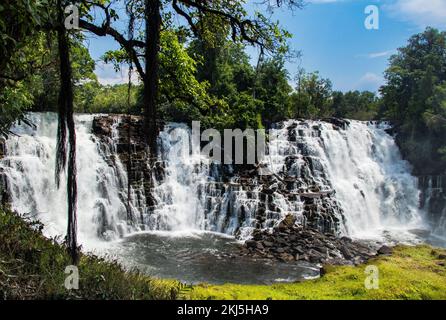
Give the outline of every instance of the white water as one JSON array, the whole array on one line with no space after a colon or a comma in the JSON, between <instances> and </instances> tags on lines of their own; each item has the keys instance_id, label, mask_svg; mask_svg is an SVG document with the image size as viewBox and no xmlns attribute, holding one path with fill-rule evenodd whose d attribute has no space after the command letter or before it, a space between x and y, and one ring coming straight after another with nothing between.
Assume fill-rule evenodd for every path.
<instances>
[{"instance_id":1,"label":"white water","mask_svg":"<svg viewBox=\"0 0 446 320\"><path fill-rule=\"evenodd\" d=\"M0 161L0 167L5 170L12 200L12 208L21 214L30 215L37 218L45 224L44 232L49 236L65 236L67 223L67 208L65 178L61 179L61 188L57 189L55 183L55 166L57 119L56 114L47 114L30 114L29 119L37 126L36 130L24 125L17 125L11 130L19 136L10 136L6 143L7 156ZM120 194L126 185L126 174L108 165L104 160L102 153L113 151L99 145L95 138L91 133L91 125L93 116L81 115L76 116L78 185L78 232L82 244L88 248L99 246L98 233L102 233L103 237L112 239L126 232L127 227L122 221L126 214L126 208L120 198ZM101 232L100 227L102 218L107 218L108 229Z\"/></svg>"},{"instance_id":2,"label":"white water","mask_svg":"<svg viewBox=\"0 0 446 320\"><path fill-rule=\"evenodd\" d=\"M334 133L323 129L323 138L327 149L326 154L330 177L346 215L347 229L353 235L362 236L373 235L377 230L402 227L407 228L421 226L421 217L418 209L420 193L417 187L417 179L410 174L410 165L402 159L394 140L384 131L385 126L367 125L359 122L352 122L347 130Z\"/></svg>"},{"instance_id":3,"label":"white water","mask_svg":"<svg viewBox=\"0 0 446 320\"><path fill-rule=\"evenodd\" d=\"M433 224L432 229L432 235L441 239L446 240L446 207L443 205L446 201L445 191L446 191L444 187L445 183L443 176L440 175L435 177L431 176L422 177L421 180L423 187L425 191L424 198L423 209L431 215L436 216L430 219Z\"/></svg>"},{"instance_id":4,"label":"white water","mask_svg":"<svg viewBox=\"0 0 446 320\"><path fill-rule=\"evenodd\" d=\"M270 143L270 155L267 159L268 166L274 172L296 177L304 175L311 180L302 179L296 190L309 190L316 185L320 191L336 190L335 199L329 200L339 203L345 217L345 224L341 225L341 231L355 237L375 237L381 235L382 231L394 228L406 229L421 226L421 215L418 209L419 192L416 179L410 175L410 167L401 157L393 140L382 127L353 121L347 130L334 130L332 124L321 122L296 123L297 141L289 141L287 127L294 123L288 120L283 128L275 131L277 138ZM156 181L153 194L158 204L151 213L146 206L134 201L136 190L131 190L131 213L133 217L143 217L145 229L172 231L208 230L233 235L238 232L242 238L247 237L256 224L255 216L259 205L259 187L254 180L250 190L242 187L236 176L229 184L220 183L218 170L211 167L207 159L199 154L190 154L190 131L184 124L170 124L160 135L161 160L165 163L165 177L163 181ZM57 190L54 183L54 172L57 120L54 114L31 114L31 119L37 126L36 130L19 125L12 129L20 136L7 139L7 156L0 161L0 167L6 172L14 209L23 214L32 213L45 224L45 233L52 236L65 234L66 224L66 197L64 188ZM108 144L100 143L91 132L92 116L78 115L76 119L78 156L78 221L80 242L87 247L96 247L101 243L100 238L113 239L141 229L127 222L127 174L117 156L111 165L105 160L116 152L113 139ZM261 227L271 227L287 214L293 214L304 224L302 203L299 199L292 201L275 192L271 203L267 204L266 220ZM290 154L294 156L293 164L287 168L285 161ZM305 157L312 159L310 173L308 166L304 166Z\"/></svg>"},{"instance_id":5,"label":"white water","mask_svg":"<svg viewBox=\"0 0 446 320\"><path fill-rule=\"evenodd\" d=\"M410 174L411 168L407 161L403 160L393 138L384 131L389 126L385 124L369 124L357 121L350 121L350 125L344 130L335 130L332 124L319 121L306 121L302 123L294 121L286 121L283 129L277 130L276 135L278 143L273 143L271 162L275 172L279 171L284 162L285 155L297 155L297 158L289 170L288 174L294 176L302 176L301 170L305 169L303 154L314 160L312 173L306 173L312 177L311 181L317 184L321 191L335 189L335 196L343 211L345 218L344 233L359 238L369 238L379 236L383 230L418 228L423 227L419 205L420 193L417 186L417 179ZM295 130L297 138L296 142L287 141L287 127L293 125L297 126Z\"/></svg>"},{"instance_id":6,"label":"white water","mask_svg":"<svg viewBox=\"0 0 446 320\"><path fill-rule=\"evenodd\" d=\"M160 161L166 164L164 180L160 181L155 180L155 186L153 194L157 203L154 210L149 216L149 228L153 230L168 230L172 231L193 230L205 230L234 235L238 230L247 237L254 224L255 213L257 206L257 199L249 199L246 191L237 186L237 178L232 179L230 185L222 186L218 172L212 173L212 167L208 158L200 154L200 150L191 147L191 130L184 124L173 123L166 126L159 136L160 156ZM244 213L244 219L239 219L242 209Z\"/></svg>"}]
</instances>

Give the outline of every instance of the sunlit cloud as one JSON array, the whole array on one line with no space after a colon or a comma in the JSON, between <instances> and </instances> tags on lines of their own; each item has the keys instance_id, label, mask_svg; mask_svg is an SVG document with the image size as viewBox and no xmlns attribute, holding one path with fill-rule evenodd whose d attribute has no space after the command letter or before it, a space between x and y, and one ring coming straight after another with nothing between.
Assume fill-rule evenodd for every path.
<instances>
[{"instance_id":1,"label":"sunlit cloud","mask_svg":"<svg viewBox=\"0 0 446 320\"><path fill-rule=\"evenodd\" d=\"M389 4L383 5L384 10L386 10L392 15L400 20L412 22L422 29L428 26L442 28L446 27L446 0L396 0Z\"/></svg>"},{"instance_id":2,"label":"sunlit cloud","mask_svg":"<svg viewBox=\"0 0 446 320\"><path fill-rule=\"evenodd\" d=\"M95 73L97 76L99 82L104 85L112 85L119 84L128 83L128 70L129 70L128 66L122 66L120 71L115 71L112 64L107 64L103 62L98 62L96 65ZM132 74L132 82L135 83L139 82L139 78L135 70Z\"/></svg>"},{"instance_id":3,"label":"sunlit cloud","mask_svg":"<svg viewBox=\"0 0 446 320\"><path fill-rule=\"evenodd\" d=\"M377 91L382 84L384 84L384 78L381 76L371 72L367 72L361 77L356 85L356 89L358 90L362 90Z\"/></svg>"}]
</instances>

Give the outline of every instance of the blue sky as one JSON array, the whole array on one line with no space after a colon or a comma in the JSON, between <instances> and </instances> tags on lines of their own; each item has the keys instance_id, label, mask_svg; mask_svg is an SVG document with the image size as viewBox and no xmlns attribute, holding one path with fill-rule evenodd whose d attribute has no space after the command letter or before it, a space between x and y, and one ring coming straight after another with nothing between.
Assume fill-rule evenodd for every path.
<instances>
[{"instance_id":1,"label":"blue sky","mask_svg":"<svg viewBox=\"0 0 446 320\"><path fill-rule=\"evenodd\" d=\"M386 68L389 56L406 43L408 38L413 34L423 31L426 26L434 26L442 30L446 29L446 0L307 0L307 4L304 9L292 12L286 9L277 9L271 19L278 20L282 26L293 34L290 44L293 49L301 51L303 57L287 64L291 79L299 66L309 71L319 71L321 76L332 80L334 89L343 91L352 90L368 90L375 91L383 82L383 72ZM96 72L100 81L105 84L125 82L126 75L114 72L112 67L99 63ZM90 50L94 59L98 59L106 50L118 48L112 39L108 38L95 38L90 41ZM367 30L363 24L367 16L364 11L368 5L376 5L379 9L379 30ZM257 7L256 0L249 1L248 7L250 11ZM257 52L255 49L249 49L249 53L255 61Z\"/></svg>"}]
</instances>

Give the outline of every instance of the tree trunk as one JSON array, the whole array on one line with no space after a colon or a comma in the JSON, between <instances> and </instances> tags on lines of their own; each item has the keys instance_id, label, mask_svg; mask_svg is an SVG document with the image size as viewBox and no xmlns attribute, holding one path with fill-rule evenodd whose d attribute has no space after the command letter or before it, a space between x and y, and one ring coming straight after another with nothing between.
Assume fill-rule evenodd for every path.
<instances>
[{"instance_id":1,"label":"tree trunk","mask_svg":"<svg viewBox=\"0 0 446 320\"><path fill-rule=\"evenodd\" d=\"M59 175L65 167L67 158L66 141L66 129L68 132L68 140L69 148L68 152L67 181L68 211L67 243L73 264L77 264L78 260L77 235L77 226L76 207L77 197L76 166L76 139L74 117L73 91L72 82L72 73L69 54L69 42L64 24L64 19L62 1L58 0L59 21L58 36L58 47L60 62L60 69L61 85L59 99L59 124L58 135L57 164L56 181L59 181Z\"/></svg>"},{"instance_id":2,"label":"tree trunk","mask_svg":"<svg viewBox=\"0 0 446 320\"><path fill-rule=\"evenodd\" d=\"M144 127L146 140L148 144L152 156L156 155L156 139L158 134L157 117L157 104L159 73L159 57L160 41L161 19L161 7L160 0L145 0L145 14L146 32L145 36L146 40L145 61L145 76L143 80L144 88L144 93L143 97L144 103L144 119L145 123Z\"/></svg>"}]
</instances>

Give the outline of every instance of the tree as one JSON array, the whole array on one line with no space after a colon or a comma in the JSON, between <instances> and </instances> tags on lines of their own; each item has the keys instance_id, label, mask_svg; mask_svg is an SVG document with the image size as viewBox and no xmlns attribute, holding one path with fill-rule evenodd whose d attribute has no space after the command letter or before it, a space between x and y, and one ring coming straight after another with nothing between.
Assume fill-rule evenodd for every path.
<instances>
[{"instance_id":1,"label":"tree","mask_svg":"<svg viewBox=\"0 0 446 320\"><path fill-rule=\"evenodd\" d=\"M332 116L331 104L332 86L330 79L320 78L318 72L308 73L301 69L296 76L297 84L295 91L292 95L291 99L292 107L295 117L299 118L303 117L308 118Z\"/></svg>"},{"instance_id":2,"label":"tree","mask_svg":"<svg viewBox=\"0 0 446 320\"><path fill-rule=\"evenodd\" d=\"M342 118L346 118L360 120L369 120L374 119L377 115L379 100L375 93L368 91L349 91L345 93L337 91L332 93L332 103L331 108L333 111L333 116Z\"/></svg>"},{"instance_id":3,"label":"tree","mask_svg":"<svg viewBox=\"0 0 446 320\"><path fill-rule=\"evenodd\" d=\"M277 23L273 23L264 16L258 13L250 18L244 9L242 1L227 1L223 0L213 1L191 0L146 0L142 3L135 0L134 11L135 15L144 12L141 18L146 22L145 35L143 40L128 39L111 25L113 19L117 17L116 12L110 9L110 1L82 1L85 9L97 8L103 11L105 19L101 25L94 24L88 15L88 11L84 11L84 18L79 21L81 27L100 36L110 35L120 44L127 54L127 58L135 65L144 85L144 108L146 136L149 146L153 151L156 147L155 139L157 130L156 125L159 73L159 58L161 26L166 26L170 13L174 12L187 22L183 25L195 36L209 34L206 24L202 23L203 17L218 20L230 30L231 38L234 42L245 42L251 45L256 45L267 51L274 52L284 50L284 41L290 35L279 27ZM290 8L299 8L303 5L301 0L290 0L284 1L278 0L272 5L271 1L263 1L271 9L286 5ZM145 58L144 69L140 59L141 55ZM141 49L145 49L143 55L140 54Z\"/></svg>"},{"instance_id":4,"label":"tree","mask_svg":"<svg viewBox=\"0 0 446 320\"><path fill-rule=\"evenodd\" d=\"M283 55L277 55L260 63L256 78L255 89L256 87L255 95L256 99L263 101L263 108L261 114L263 120L268 126L274 122L281 121L290 116L290 96L292 89L288 81L288 72L285 68L285 61Z\"/></svg>"},{"instance_id":5,"label":"tree","mask_svg":"<svg viewBox=\"0 0 446 320\"><path fill-rule=\"evenodd\" d=\"M72 70L70 62L69 45L68 35L64 23L64 9L68 3L61 0L57 0L57 14L58 19L57 30L58 46L60 62L60 74L61 82L59 98L59 118L57 138L56 169L56 183L59 187L60 175L67 165L67 186L68 208L67 244L69 249L73 264L77 264L78 260L77 233L77 216L76 212L77 204L76 139L74 116L74 98L72 78ZM67 134L68 132L68 152L67 149Z\"/></svg>"},{"instance_id":6,"label":"tree","mask_svg":"<svg viewBox=\"0 0 446 320\"><path fill-rule=\"evenodd\" d=\"M39 31L44 28L46 23L50 18L51 13L48 9L51 5L51 0L30 1L20 0L4 0L0 6L0 135L8 135L10 124L19 119L27 121L22 112L32 106L33 100L32 94L27 90L28 84L32 81L31 72L42 68L46 64L42 59L42 54L45 50L42 35Z\"/></svg>"},{"instance_id":7,"label":"tree","mask_svg":"<svg viewBox=\"0 0 446 320\"><path fill-rule=\"evenodd\" d=\"M398 53L390 58L389 68L385 71L386 84L380 88L383 99L383 111L386 117L394 121L398 130L397 140L403 153L414 165L416 171L426 173L437 172L445 169L446 165L441 159L443 149L445 145L446 131L442 124L444 115L443 106L445 96L443 92L446 81L446 32L441 32L432 28L427 28L424 32L412 36L405 47L398 49Z\"/></svg>"}]
</instances>

